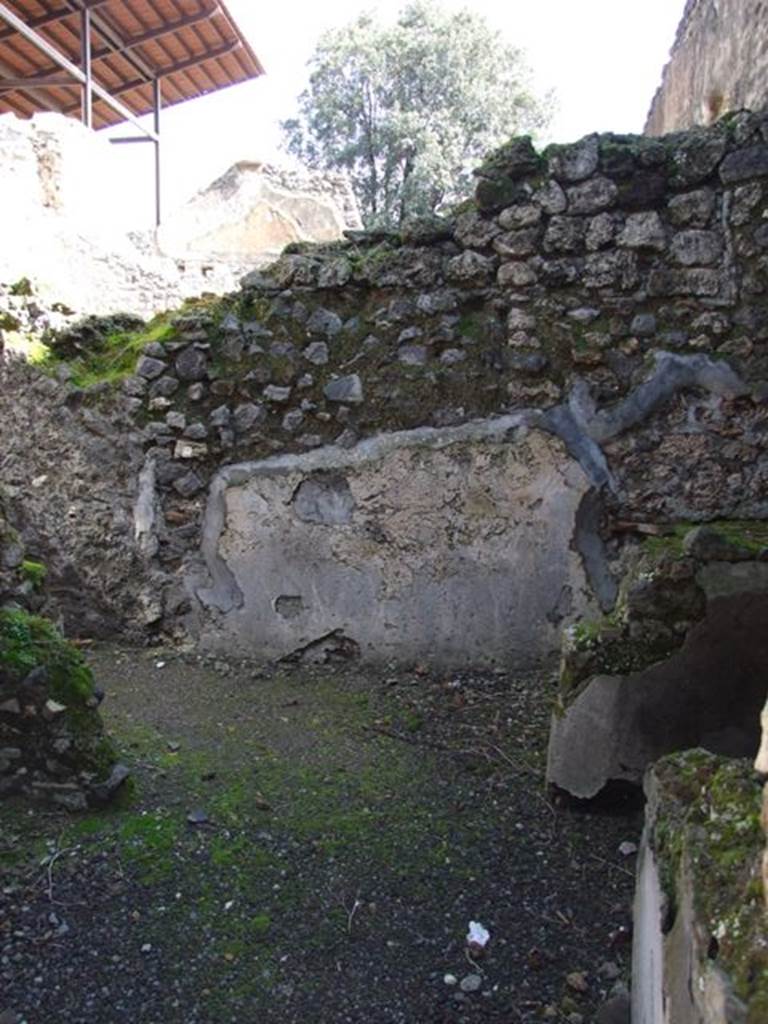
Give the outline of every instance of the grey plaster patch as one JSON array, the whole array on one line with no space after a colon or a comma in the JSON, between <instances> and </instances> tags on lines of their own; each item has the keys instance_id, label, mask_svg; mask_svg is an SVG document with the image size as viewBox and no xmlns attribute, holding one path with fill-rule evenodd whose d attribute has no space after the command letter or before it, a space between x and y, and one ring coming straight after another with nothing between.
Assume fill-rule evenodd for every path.
<instances>
[{"instance_id":1,"label":"grey plaster patch","mask_svg":"<svg viewBox=\"0 0 768 1024\"><path fill-rule=\"evenodd\" d=\"M347 481L342 475L324 474L303 480L295 491L292 504L296 516L304 522L326 525L343 525L350 522L355 508L355 501Z\"/></svg>"},{"instance_id":2,"label":"grey plaster patch","mask_svg":"<svg viewBox=\"0 0 768 1024\"><path fill-rule=\"evenodd\" d=\"M426 658L436 664L501 663L530 664L555 655L560 633L552 614L555 604L578 614L589 604L589 589L580 557L570 544L577 508L590 483L559 441L526 425L526 416L512 416L450 428L425 428L370 438L351 449L327 448L223 468L213 480L203 528L203 550L209 579L195 590L200 603L200 644L211 649L260 653L266 657L288 658L323 649L323 657L359 655L369 660Z\"/></svg>"},{"instance_id":3,"label":"grey plaster patch","mask_svg":"<svg viewBox=\"0 0 768 1024\"><path fill-rule=\"evenodd\" d=\"M139 552L146 558L152 558L157 552L159 544L156 531L157 521L156 466L155 458L147 457L139 473L136 500L134 504L134 538Z\"/></svg>"},{"instance_id":4,"label":"grey plaster patch","mask_svg":"<svg viewBox=\"0 0 768 1024\"><path fill-rule=\"evenodd\" d=\"M575 522L574 543L583 560L586 573L603 612L609 612L615 604L618 592L618 585L609 568L605 546L600 533L600 522L603 510L603 504L600 493L593 489L585 494L578 508Z\"/></svg>"}]
</instances>

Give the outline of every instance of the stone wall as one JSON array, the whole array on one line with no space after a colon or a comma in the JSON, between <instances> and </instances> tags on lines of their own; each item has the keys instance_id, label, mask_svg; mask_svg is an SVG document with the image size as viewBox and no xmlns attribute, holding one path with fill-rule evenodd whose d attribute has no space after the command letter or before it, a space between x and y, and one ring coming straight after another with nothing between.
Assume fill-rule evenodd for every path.
<instances>
[{"instance_id":1,"label":"stone wall","mask_svg":"<svg viewBox=\"0 0 768 1024\"><path fill-rule=\"evenodd\" d=\"M652 102L645 129L648 135L659 135L689 128L694 125L710 125L726 112L746 109L759 110L768 106L768 4L763 0L688 0L668 62L663 71L662 82Z\"/></svg>"},{"instance_id":2,"label":"stone wall","mask_svg":"<svg viewBox=\"0 0 768 1024\"><path fill-rule=\"evenodd\" d=\"M0 797L22 794L30 799L76 810L108 802L129 775L125 767L115 763L115 750L106 736L97 709L104 694L95 687L91 673L80 652L67 642L52 622L38 614L47 605L47 566L32 559L14 522L13 503L6 492L0 488Z\"/></svg>"},{"instance_id":3,"label":"stone wall","mask_svg":"<svg viewBox=\"0 0 768 1024\"><path fill-rule=\"evenodd\" d=\"M250 164L239 165L167 219L158 247L155 231L125 233L116 223L115 205L120 200L110 182L122 179L115 173L121 153L104 136L90 131L73 119L50 113L24 120L12 115L0 116L0 158L3 168L3 187L0 198L3 233L0 242L0 282L9 285L27 277L47 306L62 305L81 313L98 314L126 311L149 317L203 292L222 294L235 289L241 274L271 258L287 241L328 240L340 237L345 228L361 226L350 187L342 176L283 170Z\"/></svg>"},{"instance_id":4,"label":"stone wall","mask_svg":"<svg viewBox=\"0 0 768 1024\"><path fill-rule=\"evenodd\" d=\"M313 479L322 463L343 465L346 451L354 459L366 437L431 428L441 446L462 423L512 416L543 458L541 472L586 480L564 518L563 551L573 544L588 586L573 586L571 562L558 555L563 578L551 581L552 630L531 639L531 654L553 653L554 623L584 611L591 599L608 612L616 599L626 539L633 523L767 516L768 243L764 214L768 201L768 122L745 114L723 125L665 139L598 135L538 155L527 140L512 141L479 169L476 199L453 219L409 226L402 235L360 234L350 241L321 246L293 246L271 267L248 275L240 292L221 301L201 302L170 321L161 341L150 341L118 399L100 387L68 397L75 418L110 417L110 403L118 401L127 419L121 433L132 446L123 466L121 516L138 489L136 531L144 579L153 578L147 620L171 634L234 638L236 618L199 600L216 585L209 576L216 557L201 541L215 534L209 495L242 464L253 479L283 472L268 460L282 453L305 458L290 464L290 473ZM277 598L303 596L270 569L271 625L284 653L342 628L324 598L324 623L278 615ZM354 549L360 566L388 557L394 566L408 558L408 535L389 537L385 521L380 547ZM513 549L534 543L523 504L499 522ZM138 584L128 571L112 587L116 607L136 606ZM58 500L82 499L82 486L56 476ZM525 614L506 607L500 629L517 635ZM357 629L345 618L343 633L364 648ZM19 466L29 458L23 441L15 447ZM106 432L111 454L125 443ZM492 505L499 498L483 481L484 495ZM261 544L280 544L278 531ZM50 524L65 550L68 540ZM527 575L539 569L521 561Z\"/></svg>"}]
</instances>

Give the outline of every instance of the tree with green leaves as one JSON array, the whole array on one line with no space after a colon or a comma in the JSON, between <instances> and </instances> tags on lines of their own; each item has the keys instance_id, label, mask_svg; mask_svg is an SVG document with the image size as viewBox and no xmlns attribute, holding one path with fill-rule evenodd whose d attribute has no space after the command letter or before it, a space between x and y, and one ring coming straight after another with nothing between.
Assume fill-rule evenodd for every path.
<instances>
[{"instance_id":1,"label":"tree with green leaves","mask_svg":"<svg viewBox=\"0 0 768 1024\"><path fill-rule=\"evenodd\" d=\"M521 51L507 44L483 18L466 10L448 13L432 0L414 0L403 9L394 24L383 24L364 13L348 26L324 33L311 60L309 84L299 98L299 115L282 125L288 150L311 167L348 171L367 227L396 227L409 218L429 215L467 196L473 169L486 153L513 135L534 133L549 123L551 99L536 99L530 89L529 72Z\"/></svg>"}]
</instances>

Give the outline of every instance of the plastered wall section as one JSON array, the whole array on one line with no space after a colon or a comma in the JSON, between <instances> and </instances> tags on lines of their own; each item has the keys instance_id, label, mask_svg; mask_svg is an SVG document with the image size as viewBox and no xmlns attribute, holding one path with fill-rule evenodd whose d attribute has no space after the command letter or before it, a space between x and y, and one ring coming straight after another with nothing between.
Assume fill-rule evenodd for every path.
<instances>
[{"instance_id":1,"label":"plastered wall section","mask_svg":"<svg viewBox=\"0 0 768 1024\"><path fill-rule=\"evenodd\" d=\"M532 664L555 651L563 618L586 606L588 589L579 555L571 547L576 511L589 485L579 465L567 456L559 439L519 426L511 416L496 421L443 430L424 429L373 438L350 451L326 448L306 455L277 457L222 470L213 481L203 530L208 579L192 587L199 602L201 643L204 648L275 658L310 656L331 646L369 661L421 659L433 664Z\"/></svg>"}]
</instances>

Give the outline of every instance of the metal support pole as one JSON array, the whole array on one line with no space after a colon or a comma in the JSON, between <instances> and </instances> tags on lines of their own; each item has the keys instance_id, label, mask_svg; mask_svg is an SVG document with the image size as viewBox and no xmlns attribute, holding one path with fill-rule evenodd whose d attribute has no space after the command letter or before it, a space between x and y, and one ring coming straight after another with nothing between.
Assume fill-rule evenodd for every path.
<instances>
[{"instance_id":1,"label":"metal support pole","mask_svg":"<svg viewBox=\"0 0 768 1024\"><path fill-rule=\"evenodd\" d=\"M161 220L161 165L160 120L162 108L162 90L160 77L156 77L153 82L154 127L155 175L156 224L159 228Z\"/></svg>"},{"instance_id":2,"label":"metal support pole","mask_svg":"<svg viewBox=\"0 0 768 1024\"><path fill-rule=\"evenodd\" d=\"M85 7L81 13L81 41L82 69L85 76L85 81L82 87L82 119L85 126L89 129L93 127L92 61L91 32L91 12L89 7Z\"/></svg>"}]
</instances>

